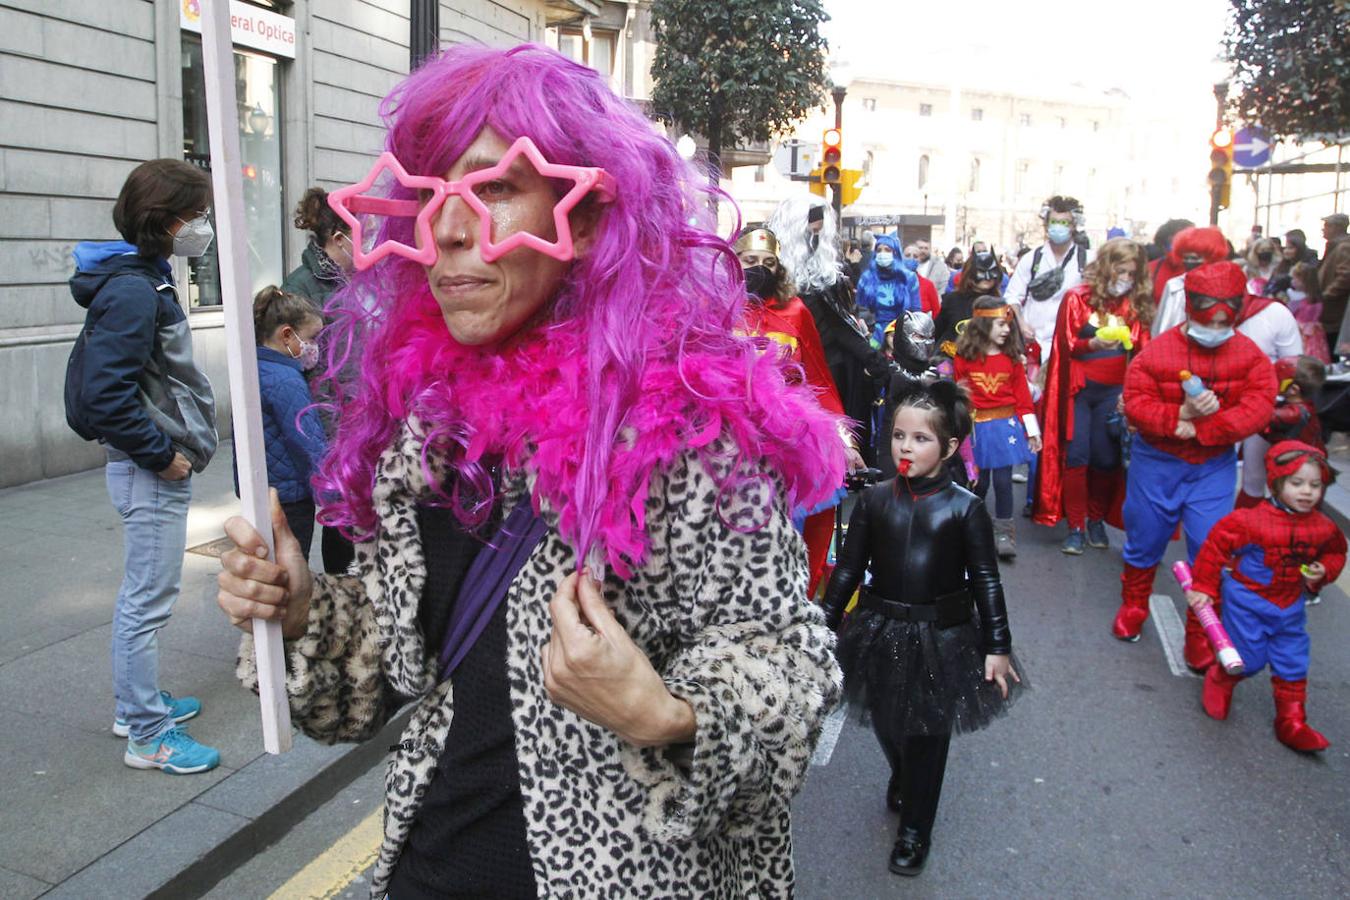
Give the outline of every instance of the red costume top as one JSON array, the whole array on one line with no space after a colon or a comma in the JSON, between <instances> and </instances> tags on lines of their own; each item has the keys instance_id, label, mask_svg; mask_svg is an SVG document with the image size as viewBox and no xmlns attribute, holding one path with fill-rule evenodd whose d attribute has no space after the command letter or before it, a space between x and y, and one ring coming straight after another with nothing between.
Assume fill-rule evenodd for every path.
<instances>
[{"instance_id":1,"label":"red costume top","mask_svg":"<svg viewBox=\"0 0 1350 900\"><path fill-rule=\"evenodd\" d=\"M794 297L785 302L772 300L761 304L749 299L746 308L746 327L749 332L768 338L783 347L785 358L801 366L805 376L805 382L813 388L822 407L830 412L843 416L844 410L824 354L823 345L811 313L799 298Z\"/></svg>"},{"instance_id":2,"label":"red costume top","mask_svg":"<svg viewBox=\"0 0 1350 900\"><path fill-rule=\"evenodd\" d=\"M954 380L966 386L970 394L972 409L981 410L1013 406L1018 417L1034 413L1034 409L1024 367L1003 352L998 352L976 360L968 360L958 355L954 361Z\"/></svg>"},{"instance_id":3,"label":"red costume top","mask_svg":"<svg viewBox=\"0 0 1350 900\"><path fill-rule=\"evenodd\" d=\"M1048 364L1043 401L1043 447L1038 474L1035 522L1049 526L1055 525L1063 514L1063 473L1065 453L1074 432L1074 397L1089 379L1108 384L1123 384L1128 357L1124 352L1094 360L1082 360L1085 355L1103 353L1091 349L1090 342L1096 329L1114 325L1128 325L1135 354L1139 353L1150 339L1150 330L1135 318L1128 298L1108 299L1100 312L1092 308L1092 285L1082 283L1065 294L1058 313L1054 339L1055 347Z\"/></svg>"},{"instance_id":4,"label":"red costume top","mask_svg":"<svg viewBox=\"0 0 1350 900\"><path fill-rule=\"evenodd\" d=\"M1272 444L1288 440L1300 441L1325 452L1325 446L1322 440L1322 428L1313 404L1307 400L1289 401L1280 398L1276 404L1272 418L1261 438Z\"/></svg>"},{"instance_id":5,"label":"red costume top","mask_svg":"<svg viewBox=\"0 0 1350 900\"><path fill-rule=\"evenodd\" d=\"M1287 608L1299 599L1306 587L1300 566L1319 561L1326 569L1325 583L1336 581L1346 563L1347 541L1333 521L1318 510L1303 514L1287 511L1268 500L1255 507L1234 510L1214 526L1196 558L1193 568L1193 589L1214 598L1220 597L1221 571L1226 567L1237 582L1280 608ZM1269 583L1262 583L1250 576L1253 572L1264 574L1269 571ZM1239 557L1249 557L1244 565L1238 564Z\"/></svg>"},{"instance_id":6,"label":"red costume top","mask_svg":"<svg viewBox=\"0 0 1350 900\"><path fill-rule=\"evenodd\" d=\"M1263 430L1272 416L1277 387L1273 365L1255 343L1238 333L1213 350L1199 346L1179 326L1153 339L1128 367L1124 388L1125 414L1149 445L1191 463L1203 462L1225 453L1237 442ZM1179 372L1189 370L1219 397L1220 409L1213 414L1191 420L1196 430L1196 438L1183 440L1175 436L1181 404L1185 399Z\"/></svg>"},{"instance_id":7,"label":"red costume top","mask_svg":"<svg viewBox=\"0 0 1350 900\"><path fill-rule=\"evenodd\" d=\"M919 280L919 293L922 310L928 313L936 320L940 312L941 304L940 293L932 281L915 273Z\"/></svg>"}]
</instances>

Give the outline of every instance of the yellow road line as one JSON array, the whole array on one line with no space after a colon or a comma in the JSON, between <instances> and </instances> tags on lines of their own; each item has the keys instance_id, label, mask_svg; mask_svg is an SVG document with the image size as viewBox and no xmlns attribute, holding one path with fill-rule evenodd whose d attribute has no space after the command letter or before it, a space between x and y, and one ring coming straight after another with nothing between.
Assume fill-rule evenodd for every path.
<instances>
[{"instance_id":1,"label":"yellow road line","mask_svg":"<svg viewBox=\"0 0 1350 900\"><path fill-rule=\"evenodd\" d=\"M382 839L382 810L376 810L271 894L268 900L325 900L336 896L376 860Z\"/></svg>"}]
</instances>

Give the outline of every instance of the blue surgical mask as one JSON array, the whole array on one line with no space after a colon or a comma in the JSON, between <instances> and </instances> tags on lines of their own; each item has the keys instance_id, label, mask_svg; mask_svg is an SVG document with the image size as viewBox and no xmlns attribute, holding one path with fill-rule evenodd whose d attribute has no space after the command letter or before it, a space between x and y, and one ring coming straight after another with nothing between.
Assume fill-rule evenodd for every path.
<instances>
[{"instance_id":1,"label":"blue surgical mask","mask_svg":"<svg viewBox=\"0 0 1350 900\"><path fill-rule=\"evenodd\" d=\"M878 267L884 269L890 269L894 263L894 257L892 253L888 252L879 252L875 254L874 258Z\"/></svg>"},{"instance_id":2,"label":"blue surgical mask","mask_svg":"<svg viewBox=\"0 0 1350 900\"><path fill-rule=\"evenodd\" d=\"M916 272L919 266L920 262L917 258L903 258L902 265L911 272Z\"/></svg>"},{"instance_id":3,"label":"blue surgical mask","mask_svg":"<svg viewBox=\"0 0 1350 900\"><path fill-rule=\"evenodd\" d=\"M1060 223L1049 224L1047 231L1049 239L1053 244L1062 244L1069 241L1072 234L1071 226Z\"/></svg>"},{"instance_id":4,"label":"blue surgical mask","mask_svg":"<svg viewBox=\"0 0 1350 900\"><path fill-rule=\"evenodd\" d=\"M1230 326L1214 327L1200 325L1190 322L1187 328L1187 335L1200 346L1212 349L1218 347L1234 336L1235 332L1234 328Z\"/></svg>"}]
</instances>

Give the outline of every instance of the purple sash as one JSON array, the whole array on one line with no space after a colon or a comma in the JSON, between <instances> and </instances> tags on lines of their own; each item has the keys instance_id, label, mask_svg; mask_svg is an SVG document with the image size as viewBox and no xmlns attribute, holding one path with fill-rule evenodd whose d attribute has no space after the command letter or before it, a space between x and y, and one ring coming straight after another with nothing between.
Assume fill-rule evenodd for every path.
<instances>
[{"instance_id":1,"label":"purple sash","mask_svg":"<svg viewBox=\"0 0 1350 900\"><path fill-rule=\"evenodd\" d=\"M493 617L514 579L546 531L546 526L534 513L527 498L519 503L508 516L490 542L478 553L464 579L452 607L443 638L439 659L441 666L440 681L447 679L462 661Z\"/></svg>"}]
</instances>

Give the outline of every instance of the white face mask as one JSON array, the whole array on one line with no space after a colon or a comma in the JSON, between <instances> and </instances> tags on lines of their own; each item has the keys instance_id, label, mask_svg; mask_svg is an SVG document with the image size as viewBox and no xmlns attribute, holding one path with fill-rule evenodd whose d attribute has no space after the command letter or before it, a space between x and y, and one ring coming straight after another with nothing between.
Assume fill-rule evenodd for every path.
<instances>
[{"instance_id":1,"label":"white face mask","mask_svg":"<svg viewBox=\"0 0 1350 900\"><path fill-rule=\"evenodd\" d=\"M1187 335L1199 345L1208 348L1215 348L1223 344L1235 334L1234 328L1230 326L1218 327L1212 327L1189 323L1187 329Z\"/></svg>"},{"instance_id":2,"label":"white face mask","mask_svg":"<svg viewBox=\"0 0 1350 900\"><path fill-rule=\"evenodd\" d=\"M206 252L214 238L214 233L210 222L205 215L200 215L189 221L178 220L184 223L173 237L172 255L182 257L199 257Z\"/></svg>"},{"instance_id":3,"label":"white face mask","mask_svg":"<svg viewBox=\"0 0 1350 900\"><path fill-rule=\"evenodd\" d=\"M1121 276L1114 280L1109 288L1110 295L1114 297L1120 297L1129 293L1134 288L1134 278L1127 276Z\"/></svg>"}]
</instances>

